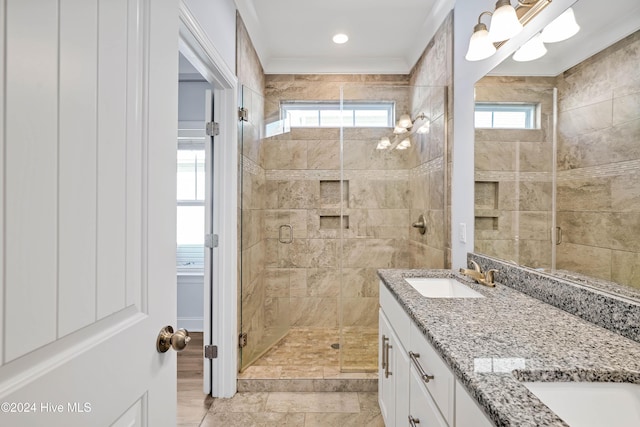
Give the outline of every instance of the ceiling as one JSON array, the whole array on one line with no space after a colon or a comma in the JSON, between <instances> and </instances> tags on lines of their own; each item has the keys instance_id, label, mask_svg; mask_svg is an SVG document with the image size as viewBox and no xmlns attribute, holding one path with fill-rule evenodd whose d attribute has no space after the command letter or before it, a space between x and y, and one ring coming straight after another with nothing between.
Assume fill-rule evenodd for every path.
<instances>
[{"instance_id":1,"label":"ceiling","mask_svg":"<svg viewBox=\"0 0 640 427\"><path fill-rule=\"evenodd\" d=\"M268 0L234 0L246 26L266 74L289 73L359 73L408 74L439 26L451 6L451 0ZM346 33L350 40L344 45L333 44L332 38L335 33Z\"/></svg>"}]
</instances>

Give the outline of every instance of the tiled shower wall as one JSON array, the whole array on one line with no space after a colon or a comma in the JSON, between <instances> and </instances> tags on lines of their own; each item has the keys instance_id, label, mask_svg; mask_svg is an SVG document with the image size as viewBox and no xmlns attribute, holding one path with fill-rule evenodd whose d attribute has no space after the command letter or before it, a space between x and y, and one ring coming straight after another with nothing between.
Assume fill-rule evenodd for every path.
<instances>
[{"instance_id":1,"label":"tiled shower wall","mask_svg":"<svg viewBox=\"0 0 640 427\"><path fill-rule=\"evenodd\" d=\"M447 268L451 266L450 221L450 209L451 191L450 184L452 133L446 131L452 128L453 111L452 96L452 53L453 15L449 14L438 30L410 73L412 118L421 112L425 112L432 121L430 133L417 139L417 143L412 148L413 153L410 166L411 221L415 223L422 212L425 216L428 224L426 234L422 235L414 231L409 234L410 251L413 260L412 266L423 268Z\"/></svg>"},{"instance_id":2,"label":"tiled shower wall","mask_svg":"<svg viewBox=\"0 0 640 427\"><path fill-rule=\"evenodd\" d=\"M532 77L485 77L475 84L477 102L526 102L540 105L539 129L475 129L475 251L533 267L551 267L552 181L553 157L552 130L553 108L553 89L556 78Z\"/></svg>"},{"instance_id":3,"label":"tiled shower wall","mask_svg":"<svg viewBox=\"0 0 640 427\"><path fill-rule=\"evenodd\" d=\"M394 267L410 262L406 253L405 239L408 232L409 213L408 172L409 152L375 150L379 137L388 135L390 129L344 129L344 181L341 187L340 158L340 128L294 128L290 133L264 140L267 206L265 224L268 235L267 246L267 288L276 289L281 297L291 300L291 327L340 327L340 307L349 307L342 312L343 325L377 328L377 280L375 271L382 266ZM266 104L276 109L283 100L340 100L340 86L345 85L345 99L395 100L398 108L406 110L408 103L407 76L319 75L267 75L266 80ZM293 243L278 243L278 231L283 224L290 224L293 229ZM340 236L344 237L344 247L340 243ZM340 285L344 283L342 298ZM340 270L342 260L344 277Z\"/></svg>"},{"instance_id":4,"label":"tiled shower wall","mask_svg":"<svg viewBox=\"0 0 640 427\"><path fill-rule=\"evenodd\" d=\"M343 328L343 367L356 370L376 365L377 310L378 304L376 269L381 268L440 268L447 265L450 253L448 217L450 188L447 184L450 167L446 129L452 108L445 111L450 94L452 51L452 19L449 15L409 75L265 75L242 22L238 16L237 69L240 84L245 84L245 103L259 103L260 95L265 94L262 106L249 106L249 122L243 125L242 188L242 289L243 331L249 332L249 346L243 350L243 362L260 354L264 336L282 331L282 326ZM277 117L280 100L339 100L343 84L346 99L396 100L398 114L425 112L432 121L431 132L416 139L410 150L379 151L375 149L378 139L391 133L389 129L344 129L344 184L340 184L340 129L294 129L291 133L267 139L260 139L258 119ZM422 212L427 218L428 232L423 236L410 226ZM286 224L292 226L293 238L291 244L279 243L280 227ZM417 86L439 86L435 88L411 88L410 84Z\"/></svg>"},{"instance_id":5,"label":"tiled shower wall","mask_svg":"<svg viewBox=\"0 0 640 427\"><path fill-rule=\"evenodd\" d=\"M636 32L560 75L557 80L559 96L558 198L557 224L563 229L563 241L557 249L557 268L581 272L595 277L640 287L640 170L640 75L637 68L640 63L640 32Z\"/></svg>"}]
</instances>

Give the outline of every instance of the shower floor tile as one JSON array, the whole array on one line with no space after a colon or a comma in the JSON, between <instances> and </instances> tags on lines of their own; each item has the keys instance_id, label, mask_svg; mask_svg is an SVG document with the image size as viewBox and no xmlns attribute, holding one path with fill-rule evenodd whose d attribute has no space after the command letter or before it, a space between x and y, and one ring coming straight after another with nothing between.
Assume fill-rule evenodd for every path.
<instances>
[{"instance_id":1,"label":"shower floor tile","mask_svg":"<svg viewBox=\"0 0 640 427\"><path fill-rule=\"evenodd\" d=\"M345 373L340 371L340 349L331 346L340 342L339 329L296 328L291 330L284 338L254 363L239 374L239 379L373 379L378 378L376 372L361 372ZM365 370L375 371L377 360L377 348L376 344L377 336L372 338L367 334L357 334L353 333L347 338L350 340L349 349L360 349L351 355L344 353L345 362L355 357L359 359ZM367 341L373 340L373 344L365 342L357 342L358 336ZM350 366L356 365L351 361Z\"/></svg>"}]
</instances>

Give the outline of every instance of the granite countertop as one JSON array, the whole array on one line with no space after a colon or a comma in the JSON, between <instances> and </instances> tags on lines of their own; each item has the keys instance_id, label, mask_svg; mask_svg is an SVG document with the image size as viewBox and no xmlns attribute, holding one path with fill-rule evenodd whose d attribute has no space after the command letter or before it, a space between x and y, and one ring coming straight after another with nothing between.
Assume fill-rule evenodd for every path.
<instances>
[{"instance_id":1,"label":"granite countertop","mask_svg":"<svg viewBox=\"0 0 640 427\"><path fill-rule=\"evenodd\" d=\"M413 270L387 269L378 271L380 278L435 348L470 394L474 397L497 426L567 426L564 422L527 389L520 381L607 381L640 383L640 344L503 285L497 283L495 288L485 287L452 270ZM405 281L403 277L455 277L486 297L484 298L425 298Z\"/></svg>"}]
</instances>

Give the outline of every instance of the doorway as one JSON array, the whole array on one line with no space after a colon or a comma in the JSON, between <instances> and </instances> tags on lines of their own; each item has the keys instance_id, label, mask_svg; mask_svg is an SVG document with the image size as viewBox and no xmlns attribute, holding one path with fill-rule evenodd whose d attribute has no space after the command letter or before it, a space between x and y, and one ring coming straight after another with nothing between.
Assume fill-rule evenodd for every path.
<instances>
[{"instance_id":1,"label":"doorway","mask_svg":"<svg viewBox=\"0 0 640 427\"><path fill-rule=\"evenodd\" d=\"M176 214L177 326L188 330L192 340L187 348L177 356L178 425L188 425L200 422L208 410L212 400L210 395L204 393L204 366L210 361L203 359L204 330L209 327L210 318L205 320L205 307L211 303L204 298L211 292L205 292L205 286L211 286L210 275L206 274L205 263L211 262L211 258L204 255L210 248L205 247L205 234L211 227L211 210L212 192L211 147L211 138L206 131L206 123L213 121L211 86L184 55L179 53L178 97L178 114Z\"/></svg>"}]
</instances>

